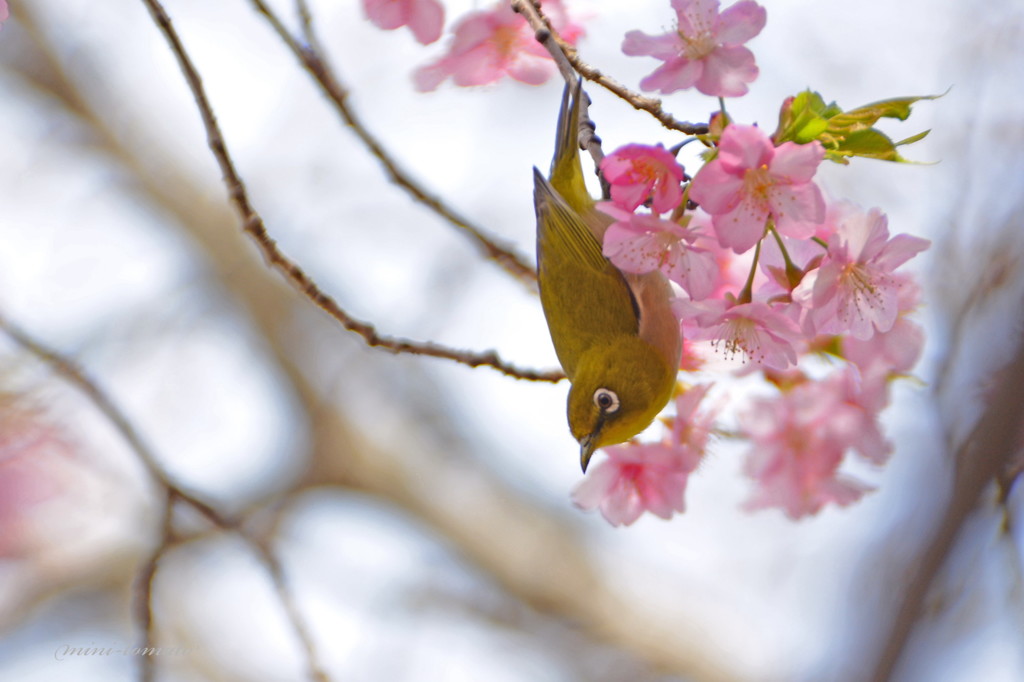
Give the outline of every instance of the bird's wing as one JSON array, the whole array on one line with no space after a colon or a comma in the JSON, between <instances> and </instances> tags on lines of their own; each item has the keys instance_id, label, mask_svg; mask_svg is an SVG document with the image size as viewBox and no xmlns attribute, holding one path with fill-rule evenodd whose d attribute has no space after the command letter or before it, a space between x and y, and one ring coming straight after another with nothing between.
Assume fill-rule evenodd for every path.
<instances>
[{"instance_id":1,"label":"bird's wing","mask_svg":"<svg viewBox=\"0 0 1024 682\"><path fill-rule=\"evenodd\" d=\"M563 368L571 381L581 354L601 339L620 334L638 335L640 308L622 273L603 256L600 244L582 219L535 169L535 202L537 214L537 248L541 299L555 348Z\"/></svg>"}]
</instances>

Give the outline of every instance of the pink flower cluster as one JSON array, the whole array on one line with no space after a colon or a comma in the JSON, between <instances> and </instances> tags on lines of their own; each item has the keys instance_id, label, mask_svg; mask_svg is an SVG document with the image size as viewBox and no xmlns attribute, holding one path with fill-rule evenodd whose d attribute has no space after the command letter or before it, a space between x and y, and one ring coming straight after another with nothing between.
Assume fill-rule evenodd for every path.
<instances>
[{"instance_id":1,"label":"pink flower cluster","mask_svg":"<svg viewBox=\"0 0 1024 682\"><path fill-rule=\"evenodd\" d=\"M631 56L651 56L665 62L640 83L642 89L670 94L679 90L695 87L703 94L721 97L741 96L748 91L747 84L757 78L758 71L753 54L743 44L760 33L766 22L766 11L753 0L742 0L720 13L718 0L671 0L677 16L676 30L659 36L651 36L639 31L631 31L626 34L622 47L624 53Z\"/></svg>"},{"instance_id":2,"label":"pink flower cluster","mask_svg":"<svg viewBox=\"0 0 1024 682\"><path fill-rule=\"evenodd\" d=\"M844 204L828 206L813 179L825 153L820 143L775 145L757 126L729 125L722 131L715 154L686 185L684 170L664 147L630 144L608 155L601 166L613 199L598 206L614 220L605 233L604 254L620 269L634 274L660 270L681 289L674 306L687 341L687 369L700 369L703 360L692 344L703 341L718 355L745 361L737 372L763 371L776 395L757 399L739 415L739 432L752 443L744 471L756 481L749 508L779 507L791 518L817 513L825 503L849 504L870 488L839 473L847 452L855 452L872 463L884 464L890 449L876 420L887 403L890 379L910 370L924 342L920 328L906 317L918 304L914 282L896 269L928 246L925 240L905 235L890 236L886 216L876 209L866 211ZM574 493L575 502L585 508L598 508L613 525L632 523L644 510L665 518L683 509L682 492L699 456L672 431L656 444L634 443L607 449L608 456ZM843 360L845 364L822 379L814 379L800 367L801 359L826 352ZM697 403L707 391L684 393ZM677 405L676 425L685 422L684 410ZM686 199L700 203L696 210L686 208ZM686 406L685 414L694 414L697 404Z\"/></svg>"},{"instance_id":3,"label":"pink flower cluster","mask_svg":"<svg viewBox=\"0 0 1024 682\"><path fill-rule=\"evenodd\" d=\"M666 422L666 432L661 442L650 444L634 443L606 448L608 458L602 461L574 491L572 501L585 510L599 509L607 521L615 526L633 524L646 510L664 519L685 510L684 495L689 476L698 466L706 451L716 413L714 409L701 412L698 408L711 385L700 385L680 393L675 400L676 416Z\"/></svg>"}]
</instances>

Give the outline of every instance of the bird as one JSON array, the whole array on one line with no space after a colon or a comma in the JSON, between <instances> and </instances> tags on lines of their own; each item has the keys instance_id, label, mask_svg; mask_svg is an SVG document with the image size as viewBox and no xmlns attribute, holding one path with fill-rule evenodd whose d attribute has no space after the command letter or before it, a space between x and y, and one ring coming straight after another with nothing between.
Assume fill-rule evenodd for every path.
<instances>
[{"instance_id":1,"label":"bird","mask_svg":"<svg viewBox=\"0 0 1024 682\"><path fill-rule=\"evenodd\" d=\"M623 273L602 254L603 234L614 220L600 211L586 188L580 156L579 134L584 93L579 79L563 91L549 180L534 167L534 199L537 222L537 255L539 295L556 355L570 383L566 412L571 433L580 445L580 464L584 473L597 448L628 441L646 428L670 400L675 389L681 353L681 328L670 307L674 294L667 278L659 271L642 274Z\"/></svg>"}]
</instances>

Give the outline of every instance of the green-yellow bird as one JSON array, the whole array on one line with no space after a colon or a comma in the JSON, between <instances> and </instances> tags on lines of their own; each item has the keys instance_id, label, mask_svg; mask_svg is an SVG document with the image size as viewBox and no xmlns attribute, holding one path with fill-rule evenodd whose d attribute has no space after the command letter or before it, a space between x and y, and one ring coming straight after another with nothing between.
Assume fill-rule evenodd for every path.
<instances>
[{"instance_id":1,"label":"green-yellow bird","mask_svg":"<svg viewBox=\"0 0 1024 682\"><path fill-rule=\"evenodd\" d=\"M667 279L658 271L637 276L622 272L602 255L603 236L612 219L596 209L595 202L586 189L579 152L580 100L585 96L578 82L571 92L567 86L562 98L550 182L534 168L538 274L541 301L557 356L571 384L568 399L568 419L571 432L581 445L580 456L584 472L596 448L626 441L646 428L672 397L681 353L680 327L669 306L673 293Z\"/></svg>"}]
</instances>

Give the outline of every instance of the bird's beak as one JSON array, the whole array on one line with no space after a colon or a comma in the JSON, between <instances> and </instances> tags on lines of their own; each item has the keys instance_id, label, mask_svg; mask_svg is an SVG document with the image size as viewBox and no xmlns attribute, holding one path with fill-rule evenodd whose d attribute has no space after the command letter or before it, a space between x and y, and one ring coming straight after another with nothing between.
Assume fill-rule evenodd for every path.
<instances>
[{"instance_id":1,"label":"bird's beak","mask_svg":"<svg viewBox=\"0 0 1024 682\"><path fill-rule=\"evenodd\" d=\"M580 457L581 466L583 473L586 473L587 468L595 447L595 443L592 435L586 435L580 442L581 446Z\"/></svg>"},{"instance_id":2,"label":"bird's beak","mask_svg":"<svg viewBox=\"0 0 1024 682\"><path fill-rule=\"evenodd\" d=\"M581 448L580 451L580 459L582 471L585 475L590 460L597 445L598 437L603 426L603 419L599 419L593 431L589 434L583 437L580 441Z\"/></svg>"}]
</instances>

